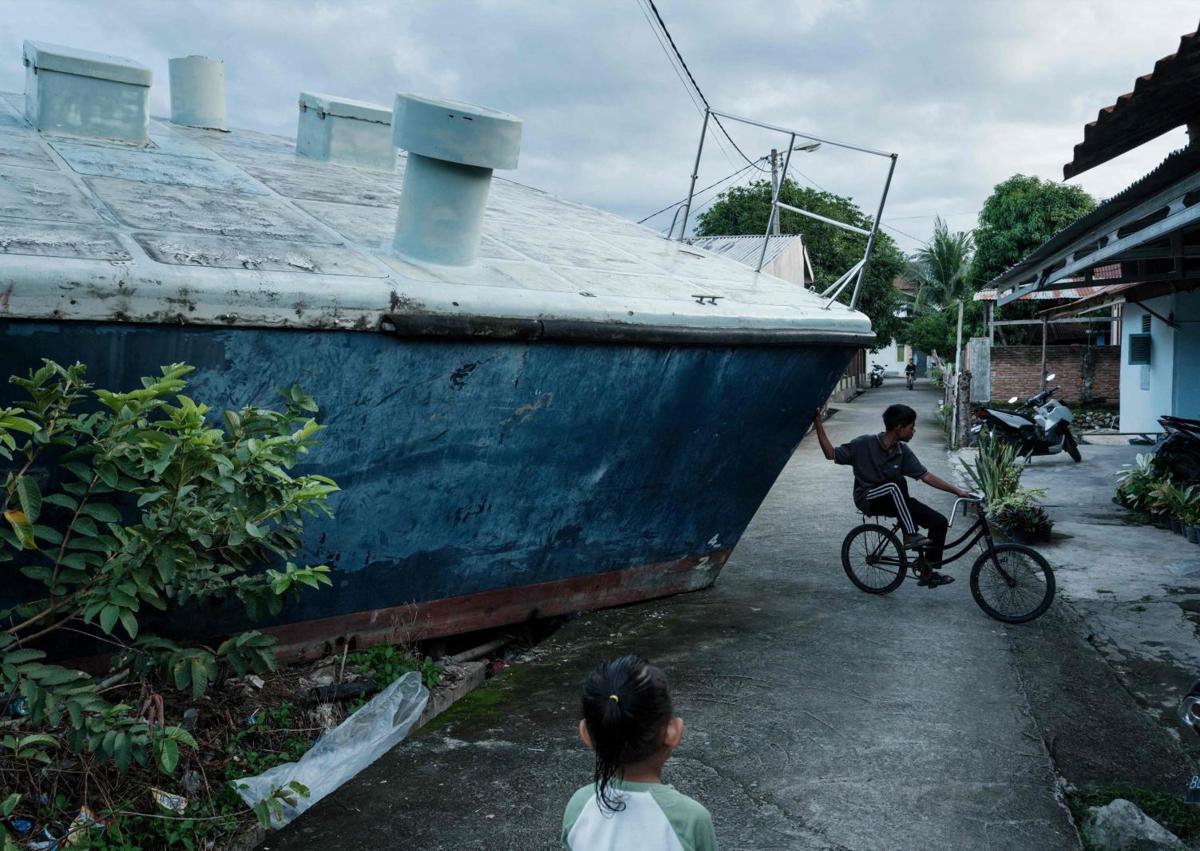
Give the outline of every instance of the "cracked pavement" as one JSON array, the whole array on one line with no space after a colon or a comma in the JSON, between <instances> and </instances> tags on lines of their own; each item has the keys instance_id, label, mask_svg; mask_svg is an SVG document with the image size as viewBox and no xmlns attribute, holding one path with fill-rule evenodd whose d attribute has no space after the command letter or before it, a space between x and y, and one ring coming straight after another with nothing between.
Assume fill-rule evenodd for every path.
<instances>
[{"instance_id":1,"label":"cracked pavement","mask_svg":"<svg viewBox=\"0 0 1200 851\"><path fill-rule=\"evenodd\" d=\"M810 434L779 478L713 589L587 615L572 622L264 844L273 849L400 847L428 849L557 849L562 810L571 793L590 778L592 760L577 738L578 694L584 676L598 660L628 652L642 653L665 669L688 732L667 767L665 779L710 808L722 849L1074 849L1080 846L1069 816L1055 796L1055 772L1027 697L1011 628L987 618L970 597L968 558L949 568L959 581L932 591L908 581L893 594L876 598L852 587L840 567L840 541L860 519L850 500L851 471L824 461ZM912 446L931 471L950 476L939 428L931 419L936 393L891 382L844 405L826 424L834 442L877 430L882 409L895 400L914 405L921 416ZM953 498L917 484L914 495L948 513Z\"/></svg>"}]
</instances>

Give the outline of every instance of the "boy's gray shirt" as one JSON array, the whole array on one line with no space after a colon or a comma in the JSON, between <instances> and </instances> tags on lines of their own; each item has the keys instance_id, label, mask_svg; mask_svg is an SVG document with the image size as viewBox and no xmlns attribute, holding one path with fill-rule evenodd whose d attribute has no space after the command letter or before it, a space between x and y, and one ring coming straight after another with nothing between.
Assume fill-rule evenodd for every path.
<instances>
[{"instance_id":1,"label":"boy's gray shirt","mask_svg":"<svg viewBox=\"0 0 1200 851\"><path fill-rule=\"evenodd\" d=\"M855 505L862 509L866 503L866 495L871 489L887 482L900 482L904 475L917 480L928 472L907 445L899 440L889 449L885 448L882 433L862 435L834 449L834 463L852 466L855 478L853 496Z\"/></svg>"}]
</instances>

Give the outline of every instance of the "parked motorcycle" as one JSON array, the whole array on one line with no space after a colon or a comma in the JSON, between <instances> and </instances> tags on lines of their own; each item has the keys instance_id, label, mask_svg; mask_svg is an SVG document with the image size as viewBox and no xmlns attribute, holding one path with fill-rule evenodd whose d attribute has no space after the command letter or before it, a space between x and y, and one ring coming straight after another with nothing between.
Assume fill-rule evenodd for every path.
<instances>
[{"instance_id":1,"label":"parked motorcycle","mask_svg":"<svg viewBox=\"0 0 1200 851\"><path fill-rule=\"evenodd\" d=\"M1051 397L1061 388L1055 386L1029 398L1014 413L993 409L977 409L976 418L981 421L971 430L975 435L986 429L996 438L1017 446L1019 454L1028 460L1033 456L1057 454L1064 451L1076 462L1081 461L1081 455L1075 438L1069 429L1074 417L1069 408ZM1016 403L1020 398L1015 396L1008 400L1010 404ZM1055 374L1049 374L1047 380L1054 380Z\"/></svg>"},{"instance_id":2,"label":"parked motorcycle","mask_svg":"<svg viewBox=\"0 0 1200 851\"><path fill-rule=\"evenodd\" d=\"M1164 431L1155 448L1155 462L1161 473L1168 474L1177 485L1187 485L1200 483L1200 420L1168 416L1163 416L1158 420Z\"/></svg>"},{"instance_id":3,"label":"parked motorcycle","mask_svg":"<svg viewBox=\"0 0 1200 851\"><path fill-rule=\"evenodd\" d=\"M878 363L873 363L872 368L869 375L870 387L874 388L883 386L884 366Z\"/></svg>"}]
</instances>

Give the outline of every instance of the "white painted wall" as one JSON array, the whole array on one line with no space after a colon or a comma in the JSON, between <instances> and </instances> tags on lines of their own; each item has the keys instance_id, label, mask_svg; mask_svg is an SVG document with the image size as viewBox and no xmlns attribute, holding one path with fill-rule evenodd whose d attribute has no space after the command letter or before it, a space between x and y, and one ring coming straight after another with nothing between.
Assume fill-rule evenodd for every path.
<instances>
[{"instance_id":1,"label":"white painted wall","mask_svg":"<svg viewBox=\"0 0 1200 851\"><path fill-rule=\"evenodd\" d=\"M1150 366L1132 366L1128 364L1128 335L1142 332L1143 315L1147 313L1139 304L1125 304L1123 316L1122 362L1120 380L1120 430L1124 432L1161 432L1161 427L1157 421L1158 417L1172 412L1175 351L1176 347L1175 330L1157 318L1151 315L1152 354ZM1161 316L1170 316L1174 311L1175 296L1167 295L1146 301L1145 305Z\"/></svg>"},{"instance_id":2,"label":"white painted wall","mask_svg":"<svg viewBox=\"0 0 1200 851\"><path fill-rule=\"evenodd\" d=\"M886 375L903 376L905 367L913 354L912 347L893 340L886 346L871 354L869 359L872 363L877 362L884 365Z\"/></svg>"}]
</instances>

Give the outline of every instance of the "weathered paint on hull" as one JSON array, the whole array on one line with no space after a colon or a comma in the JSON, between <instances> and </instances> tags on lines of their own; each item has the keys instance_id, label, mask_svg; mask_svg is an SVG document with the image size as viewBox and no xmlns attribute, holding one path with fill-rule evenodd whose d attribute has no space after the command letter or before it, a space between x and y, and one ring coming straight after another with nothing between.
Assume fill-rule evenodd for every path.
<instances>
[{"instance_id":1,"label":"weathered paint on hull","mask_svg":"<svg viewBox=\"0 0 1200 851\"><path fill-rule=\"evenodd\" d=\"M9 372L23 372L44 357L84 361L98 387L131 387L162 364L184 360L198 367L188 393L216 408L272 403L276 387L298 383L320 402L326 442L312 454L310 469L333 476L344 489L333 502L336 517L308 521L301 560L334 567L334 588L306 594L275 623L285 641L298 648L361 629L382 638L378 620L415 607L426 636L471 630L528 618L644 599L710 585L852 354L843 347L669 346L398 339L379 333L0 321L0 361ZM230 606L201 612L170 630L183 637L242 627L239 611Z\"/></svg>"}]
</instances>

